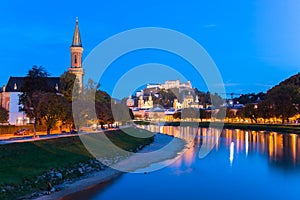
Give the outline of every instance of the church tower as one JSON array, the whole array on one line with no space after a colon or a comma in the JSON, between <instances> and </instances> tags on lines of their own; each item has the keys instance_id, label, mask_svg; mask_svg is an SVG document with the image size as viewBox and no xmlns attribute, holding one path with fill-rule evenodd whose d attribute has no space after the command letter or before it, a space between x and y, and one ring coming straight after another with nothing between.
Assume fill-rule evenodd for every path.
<instances>
[{"instance_id":1,"label":"church tower","mask_svg":"<svg viewBox=\"0 0 300 200\"><path fill-rule=\"evenodd\" d=\"M82 67L82 57L83 49L80 34L78 23L78 19L76 19L76 24L73 37L72 43L70 48L71 56L71 65L69 69L67 70L71 73L75 74L78 81L79 85L82 91L83 85L83 79L84 71Z\"/></svg>"}]
</instances>

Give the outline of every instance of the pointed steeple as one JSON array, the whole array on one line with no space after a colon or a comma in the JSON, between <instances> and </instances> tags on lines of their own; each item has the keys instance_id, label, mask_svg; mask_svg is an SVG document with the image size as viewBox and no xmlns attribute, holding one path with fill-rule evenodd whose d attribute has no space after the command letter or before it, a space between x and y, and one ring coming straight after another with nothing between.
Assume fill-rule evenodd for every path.
<instances>
[{"instance_id":1,"label":"pointed steeple","mask_svg":"<svg viewBox=\"0 0 300 200\"><path fill-rule=\"evenodd\" d=\"M78 18L76 18L76 24L74 33L72 43L72 45L70 46L75 47L82 47L82 44L80 34L78 23Z\"/></svg>"},{"instance_id":2,"label":"pointed steeple","mask_svg":"<svg viewBox=\"0 0 300 200\"><path fill-rule=\"evenodd\" d=\"M82 57L83 49L80 34L78 24L78 20L76 17L76 24L72 42L72 44L70 48L71 57L70 68L68 68L68 71L76 75L77 80L78 79L81 90L83 87L83 81L84 71L82 67Z\"/></svg>"}]
</instances>

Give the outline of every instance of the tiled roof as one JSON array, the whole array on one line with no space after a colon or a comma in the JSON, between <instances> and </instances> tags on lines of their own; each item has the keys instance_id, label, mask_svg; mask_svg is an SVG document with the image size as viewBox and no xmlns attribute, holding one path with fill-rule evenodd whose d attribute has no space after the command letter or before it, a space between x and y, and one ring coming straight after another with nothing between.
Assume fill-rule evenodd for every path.
<instances>
[{"instance_id":1,"label":"tiled roof","mask_svg":"<svg viewBox=\"0 0 300 200\"><path fill-rule=\"evenodd\" d=\"M20 90L23 85L25 77L10 77L5 89L5 92L20 92ZM60 85L60 78L58 77L47 77L48 82L50 86L56 89L57 87L59 91Z\"/></svg>"}]
</instances>

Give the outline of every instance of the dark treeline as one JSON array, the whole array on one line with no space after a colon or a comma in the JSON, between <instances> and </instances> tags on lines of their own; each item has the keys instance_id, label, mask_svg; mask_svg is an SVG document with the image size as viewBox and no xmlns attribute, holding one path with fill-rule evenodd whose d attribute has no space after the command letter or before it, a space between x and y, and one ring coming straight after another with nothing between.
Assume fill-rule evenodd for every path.
<instances>
[{"instance_id":1,"label":"dark treeline","mask_svg":"<svg viewBox=\"0 0 300 200\"><path fill-rule=\"evenodd\" d=\"M198 91L197 92L200 101L204 106L205 103L214 105L218 109L214 110L200 109L200 113L199 113L197 118L204 119L209 119L212 117L218 119L226 118L232 121L235 117L243 120L250 119L252 123L257 123L259 119L264 123L269 122L273 119L280 119L282 123L289 123L291 118L295 119L294 123L299 121L300 107L300 73L297 74L293 76L277 85L272 88L265 93L259 92L261 93L255 94L253 93L240 95L239 97L232 99L233 105L227 104L224 107L219 105L226 100L221 100L215 95L211 95L211 97L209 93L202 93ZM191 111L191 109L185 109L190 113L186 118L190 117L194 119L195 111ZM181 113L175 113L173 118L181 118ZM234 104L244 105L235 108ZM218 99L214 101L209 101L209 99Z\"/></svg>"},{"instance_id":2,"label":"dark treeline","mask_svg":"<svg viewBox=\"0 0 300 200\"><path fill-rule=\"evenodd\" d=\"M84 88L80 88L75 75L66 71L60 78L59 91L54 88L47 82L48 72L42 67L33 66L28 72L21 89L20 101L19 103L21 107L34 124L34 130L36 130L36 126L41 124L45 125L48 133L59 123L70 130L74 128L81 129L79 128L88 124L99 124L103 127L104 124L111 124L117 121L128 121L133 119L133 113L126 105L126 97L119 103L113 99L104 91L100 90L100 85L90 80ZM292 117L296 121L299 114L300 92L300 72L270 89L265 93L261 92L256 94L244 94L232 99L233 104L231 105L219 95L200 91L196 89L181 91L178 89L158 90L156 94L152 96L154 105L159 105L165 108L173 107L173 103L176 98L181 102L188 94L198 98L198 105L202 105L202 109L188 108L174 114L172 118L197 118L203 120L212 118L219 119L227 118L230 122L237 118L243 121L250 119L253 124L261 121L265 123L272 121L270 119L280 119L282 123L289 122ZM0 122L5 122L8 118L8 112L4 109L0 107ZM73 104L76 99L76 108L81 108L82 113L73 116L72 104ZM92 117L88 113L95 109L96 117ZM85 105L90 105L90 100L95 100L92 104L96 108L90 108ZM151 91L144 90L146 94L151 95ZM239 107L234 107L234 104L243 105ZM137 101L136 96L133 100ZM76 128L74 121L76 121Z\"/></svg>"},{"instance_id":3,"label":"dark treeline","mask_svg":"<svg viewBox=\"0 0 300 200\"><path fill-rule=\"evenodd\" d=\"M33 66L33 68L29 70L27 75L24 80L23 86L21 89L22 94L20 96L19 103L26 114L30 118L34 125L34 134L36 134L36 125L45 125L47 129L47 133L50 134L51 129L57 126L59 121L62 125L70 129L77 128L79 130L81 125L87 125L88 122L91 122L103 125L106 124L111 124L115 122L112 111L112 103L113 101L107 93L99 89L100 85L93 82L94 81L89 80L87 85L81 89L75 75L66 71L60 78L60 86L58 90L54 88L47 82L48 72L42 67ZM117 113L124 113L126 114L116 116L118 121L123 121L130 120L132 116L128 108L117 104L113 104ZM90 99L95 99L94 104L97 118L93 119L88 116ZM81 113L77 116L73 116L72 104L75 100L81 107L77 107ZM0 109L2 116L5 116ZM78 118L78 120L73 119L74 117ZM76 128L74 121L76 121Z\"/></svg>"}]
</instances>

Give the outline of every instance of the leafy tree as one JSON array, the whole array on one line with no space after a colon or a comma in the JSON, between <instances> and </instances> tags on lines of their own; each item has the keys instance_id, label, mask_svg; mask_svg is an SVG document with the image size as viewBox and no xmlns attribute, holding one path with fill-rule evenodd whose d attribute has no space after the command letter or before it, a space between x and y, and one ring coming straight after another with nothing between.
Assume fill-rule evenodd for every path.
<instances>
[{"instance_id":1,"label":"leafy tree","mask_svg":"<svg viewBox=\"0 0 300 200\"><path fill-rule=\"evenodd\" d=\"M58 121L63 119L64 115L64 106L67 103L65 98L61 96L54 93L45 93L40 100L41 101L41 105L40 110L42 118L45 121L47 129L47 134L49 135L52 128L55 127Z\"/></svg>"},{"instance_id":2,"label":"leafy tree","mask_svg":"<svg viewBox=\"0 0 300 200\"><path fill-rule=\"evenodd\" d=\"M65 97L68 102L72 102L72 98L73 96L75 97L78 95L79 91L79 84L75 74L69 72L65 72L65 73L61 75L60 80L60 93ZM73 93L73 92L75 92L74 96Z\"/></svg>"},{"instance_id":3,"label":"leafy tree","mask_svg":"<svg viewBox=\"0 0 300 200\"><path fill-rule=\"evenodd\" d=\"M42 123L41 122L43 115L41 111L42 102L40 100L44 95L46 93L50 92L54 92L55 89L50 86L47 78L49 74L43 67L32 66L34 67L30 70L29 70L27 75L24 79L24 81L23 85L20 89L22 93L20 96L19 103L23 105L23 109L28 116L34 120L34 137L36 137L36 127L38 122Z\"/></svg>"},{"instance_id":4,"label":"leafy tree","mask_svg":"<svg viewBox=\"0 0 300 200\"><path fill-rule=\"evenodd\" d=\"M300 87L300 71L298 74L294 75L280 83L279 85L281 86L282 85L290 85L298 87Z\"/></svg>"},{"instance_id":5,"label":"leafy tree","mask_svg":"<svg viewBox=\"0 0 300 200\"><path fill-rule=\"evenodd\" d=\"M132 110L127 107L126 105L122 104L113 104L112 107L113 117L115 121L122 122L127 122L132 120L134 116L133 115Z\"/></svg>"},{"instance_id":6,"label":"leafy tree","mask_svg":"<svg viewBox=\"0 0 300 200\"><path fill-rule=\"evenodd\" d=\"M201 109L199 110L200 114L199 112L200 115L199 116L202 123L203 119L210 119L211 117L211 111L203 109Z\"/></svg>"},{"instance_id":7,"label":"leafy tree","mask_svg":"<svg viewBox=\"0 0 300 200\"><path fill-rule=\"evenodd\" d=\"M246 117L245 114L244 110L241 108L237 110L236 115L238 117L244 120L245 120Z\"/></svg>"},{"instance_id":8,"label":"leafy tree","mask_svg":"<svg viewBox=\"0 0 300 200\"><path fill-rule=\"evenodd\" d=\"M78 94L78 97L74 98L72 104L72 108L75 109L75 115L73 115L74 121L76 125L78 130L80 131L80 127L88 124L88 122L93 122L97 121L101 124L102 128L104 124L112 124L114 121L112 112L111 107L111 97L105 92L99 89L100 85L91 80L88 80L88 83L82 93Z\"/></svg>"},{"instance_id":9,"label":"leafy tree","mask_svg":"<svg viewBox=\"0 0 300 200\"><path fill-rule=\"evenodd\" d=\"M238 102L245 105L247 104L258 103L257 101L258 99L263 100L265 99L266 94L262 92L256 94L255 93L243 94L238 97L233 99L235 101L233 102Z\"/></svg>"},{"instance_id":10,"label":"leafy tree","mask_svg":"<svg viewBox=\"0 0 300 200\"><path fill-rule=\"evenodd\" d=\"M228 108L224 107L220 107L222 108L219 108L218 112L215 117L218 119L223 119L227 117L228 118L233 118L234 116L234 114L232 110Z\"/></svg>"},{"instance_id":11,"label":"leafy tree","mask_svg":"<svg viewBox=\"0 0 300 200\"><path fill-rule=\"evenodd\" d=\"M0 106L0 123L2 123L7 122L9 117L8 112L6 109Z\"/></svg>"},{"instance_id":12,"label":"leafy tree","mask_svg":"<svg viewBox=\"0 0 300 200\"><path fill-rule=\"evenodd\" d=\"M174 113L173 116L174 119L181 119L181 112L178 112L178 111Z\"/></svg>"},{"instance_id":13,"label":"leafy tree","mask_svg":"<svg viewBox=\"0 0 300 200\"><path fill-rule=\"evenodd\" d=\"M67 128L71 131L72 128L75 128L73 117L72 108L72 103L67 101L65 98L62 102L63 104L63 109L61 119L62 124L67 126Z\"/></svg>"},{"instance_id":14,"label":"leafy tree","mask_svg":"<svg viewBox=\"0 0 300 200\"><path fill-rule=\"evenodd\" d=\"M92 111L91 102L84 94L80 94L76 99L73 99L72 104L72 111L74 123L76 126L78 132L82 131L81 130L81 127L87 124L87 122L91 117Z\"/></svg>"},{"instance_id":15,"label":"leafy tree","mask_svg":"<svg viewBox=\"0 0 300 200\"><path fill-rule=\"evenodd\" d=\"M270 101L271 100L263 100L265 101L261 101L258 105L258 117L264 118L263 119L265 124L266 120L267 119L268 119L272 117L274 117L274 110Z\"/></svg>"},{"instance_id":16,"label":"leafy tree","mask_svg":"<svg viewBox=\"0 0 300 200\"><path fill-rule=\"evenodd\" d=\"M78 131L81 131L81 127L85 125L87 125L88 121L95 121L97 118L94 111L95 109L95 95L96 91L99 86L91 80L88 80L88 83L82 92L81 92L76 96L77 97L72 99L72 108L74 123L75 124Z\"/></svg>"},{"instance_id":17,"label":"leafy tree","mask_svg":"<svg viewBox=\"0 0 300 200\"><path fill-rule=\"evenodd\" d=\"M161 89L159 92L159 96L158 98L154 96L153 95L153 100L154 104L160 105L164 107L165 108L169 108L173 106L174 99L178 97L179 95L178 89L174 88L175 89L167 89L169 90Z\"/></svg>"},{"instance_id":18,"label":"leafy tree","mask_svg":"<svg viewBox=\"0 0 300 200\"><path fill-rule=\"evenodd\" d=\"M258 111L253 104L248 104L243 108L242 109L242 110L244 113L245 118L250 118L252 123L253 121L256 123L257 123L258 113Z\"/></svg>"},{"instance_id":19,"label":"leafy tree","mask_svg":"<svg viewBox=\"0 0 300 200\"><path fill-rule=\"evenodd\" d=\"M236 117L235 113L232 109L228 108L226 110L226 118L227 118L231 119Z\"/></svg>"},{"instance_id":20,"label":"leafy tree","mask_svg":"<svg viewBox=\"0 0 300 200\"><path fill-rule=\"evenodd\" d=\"M223 97L221 97L216 93L211 95L210 94L211 101L213 106L217 108L221 108L220 107L224 102L225 101L221 98Z\"/></svg>"},{"instance_id":21,"label":"leafy tree","mask_svg":"<svg viewBox=\"0 0 300 200\"><path fill-rule=\"evenodd\" d=\"M206 93L196 90L196 95L198 95L199 104L204 106L205 108L207 105L211 105L212 104L211 97L211 96L209 92Z\"/></svg>"},{"instance_id":22,"label":"leafy tree","mask_svg":"<svg viewBox=\"0 0 300 200\"><path fill-rule=\"evenodd\" d=\"M266 99L271 102L271 106L274 112L275 116L282 119L282 123L284 123L286 119L288 121L290 117L294 116L297 112L297 108L299 104L299 88L298 86L282 84L273 88L267 92Z\"/></svg>"},{"instance_id":23,"label":"leafy tree","mask_svg":"<svg viewBox=\"0 0 300 200\"><path fill-rule=\"evenodd\" d=\"M113 115L112 111L111 106L112 101L110 95L105 92L98 89L97 89L95 97L95 106L96 110L97 118L101 126L102 126L105 124L111 124L114 122Z\"/></svg>"},{"instance_id":24,"label":"leafy tree","mask_svg":"<svg viewBox=\"0 0 300 200\"><path fill-rule=\"evenodd\" d=\"M247 104L245 107L238 109L237 113L236 114L236 115L244 120L247 118L248 118L252 121L251 122L255 121L253 122L257 123L258 113L258 109L254 106L256 105L251 104Z\"/></svg>"},{"instance_id":25,"label":"leafy tree","mask_svg":"<svg viewBox=\"0 0 300 200\"><path fill-rule=\"evenodd\" d=\"M176 119L184 119L191 118L193 119L200 118L202 123L203 118L204 119L208 119L211 118L210 111L207 111L203 109L200 109L198 110L194 108L185 108L187 109L183 109L181 113L181 111L178 111L173 114L173 118Z\"/></svg>"},{"instance_id":26,"label":"leafy tree","mask_svg":"<svg viewBox=\"0 0 300 200\"><path fill-rule=\"evenodd\" d=\"M77 99L83 97L79 97L80 93L79 94L80 88L79 83L74 74L69 72L65 72L65 73L61 75L60 80L60 93L62 94L66 101L64 101L64 106L62 119L61 119L63 124L68 126L71 131L71 128L75 128L74 125L73 115L72 110L72 104L73 98Z\"/></svg>"}]
</instances>

